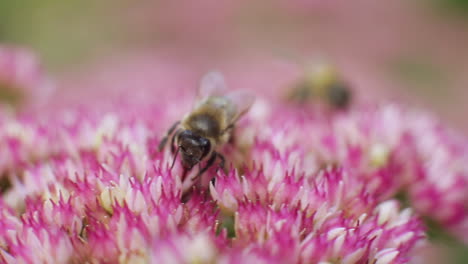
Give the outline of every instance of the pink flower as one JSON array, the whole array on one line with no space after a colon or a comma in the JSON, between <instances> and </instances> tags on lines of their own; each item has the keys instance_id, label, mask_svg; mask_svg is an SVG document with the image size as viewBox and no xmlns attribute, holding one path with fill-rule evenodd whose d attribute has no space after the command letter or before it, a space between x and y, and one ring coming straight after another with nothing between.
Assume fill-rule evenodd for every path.
<instances>
[{"instance_id":1,"label":"pink flower","mask_svg":"<svg viewBox=\"0 0 468 264\"><path fill-rule=\"evenodd\" d=\"M54 261L58 263L68 262L71 258L73 254L72 239L60 225L50 225L44 222L37 211L28 211L19 221L12 216L1 219L2 226L7 228L6 232L2 235L2 247L0 250L0 259L5 263L23 263L46 262ZM16 226L14 229L10 228L14 222Z\"/></svg>"},{"instance_id":2,"label":"pink flower","mask_svg":"<svg viewBox=\"0 0 468 264\"><path fill-rule=\"evenodd\" d=\"M415 148L418 154L420 178L416 184L409 185L409 197L415 208L422 214L434 220L445 227L456 236L468 243L468 209L466 205L468 202L468 166L468 147L466 139L455 132L443 126L441 123L431 116L416 112L409 116L410 131L414 134ZM424 133L424 137L416 136Z\"/></svg>"}]
</instances>

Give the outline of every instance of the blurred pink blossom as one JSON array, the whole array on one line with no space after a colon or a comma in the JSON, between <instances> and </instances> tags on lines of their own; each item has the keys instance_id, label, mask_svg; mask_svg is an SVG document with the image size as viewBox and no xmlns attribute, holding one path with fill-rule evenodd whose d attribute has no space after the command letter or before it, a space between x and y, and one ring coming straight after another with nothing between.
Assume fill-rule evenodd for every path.
<instances>
[{"instance_id":1,"label":"blurred pink blossom","mask_svg":"<svg viewBox=\"0 0 468 264\"><path fill-rule=\"evenodd\" d=\"M0 101L12 104L24 104L28 106L34 106L44 104L47 99L53 90L54 86L51 80L44 72L42 66L35 55L29 50L21 48L6 46L0 46Z\"/></svg>"}]
</instances>

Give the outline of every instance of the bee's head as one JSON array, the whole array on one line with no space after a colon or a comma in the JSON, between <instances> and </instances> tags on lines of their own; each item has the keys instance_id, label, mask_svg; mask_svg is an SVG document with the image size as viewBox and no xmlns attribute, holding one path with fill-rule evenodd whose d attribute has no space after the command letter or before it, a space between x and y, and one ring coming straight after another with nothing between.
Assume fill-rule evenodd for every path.
<instances>
[{"instance_id":1,"label":"bee's head","mask_svg":"<svg viewBox=\"0 0 468 264\"><path fill-rule=\"evenodd\" d=\"M183 130L178 136L178 146L180 149L182 160L182 164L184 168L191 169L195 165L201 161L205 156L207 156L210 151L211 146L210 141L206 138L195 134L190 130Z\"/></svg>"}]
</instances>

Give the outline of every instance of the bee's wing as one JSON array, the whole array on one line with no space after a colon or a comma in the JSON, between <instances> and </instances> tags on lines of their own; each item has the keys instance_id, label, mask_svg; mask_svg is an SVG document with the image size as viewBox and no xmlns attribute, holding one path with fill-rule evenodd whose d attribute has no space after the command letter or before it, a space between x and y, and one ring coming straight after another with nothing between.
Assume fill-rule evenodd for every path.
<instances>
[{"instance_id":1,"label":"bee's wing","mask_svg":"<svg viewBox=\"0 0 468 264\"><path fill-rule=\"evenodd\" d=\"M212 96L220 96L226 93L227 90L224 78L222 74L220 72L216 71L210 71L203 76L200 82L199 91L198 89L197 98L198 100L202 100L205 98Z\"/></svg>"},{"instance_id":2,"label":"bee's wing","mask_svg":"<svg viewBox=\"0 0 468 264\"><path fill-rule=\"evenodd\" d=\"M248 112L250 108L253 104L255 100L255 96L251 93L245 90L235 90L223 96L227 99L233 104L234 108L235 109L233 113L231 113L231 117L229 123L229 125L233 124L243 115Z\"/></svg>"},{"instance_id":3,"label":"bee's wing","mask_svg":"<svg viewBox=\"0 0 468 264\"><path fill-rule=\"evenodd\" d=\"M194 107L196 107L206 102L211 97L221 97L227 100L222 100L223 104L217 101L218 107L226 108L229 117L228 125L235 123L238 119L248 111L252 105L255 99L254 95L244 90L228 91L223 75L217 71L210 71L202 77ZM227 105L233 106L231 108Z\"/></svg>"}]
</instances>

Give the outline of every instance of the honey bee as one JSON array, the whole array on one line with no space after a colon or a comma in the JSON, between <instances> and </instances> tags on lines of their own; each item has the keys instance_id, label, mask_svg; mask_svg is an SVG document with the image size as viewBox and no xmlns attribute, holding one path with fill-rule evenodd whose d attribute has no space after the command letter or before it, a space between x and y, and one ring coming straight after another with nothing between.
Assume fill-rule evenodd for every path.
<instances>
[{"instance_id":1,"label":"honey bee","mask_svg":"<svg viewBox=\"0 0 468 264\"><path fill-rule=\"evenodd\" d=\"M328 105L336 109L346 109L351 101L352 94L349 86L339 75L333 66L325 64L318 64L315 68L307 70L303 79L296 84L294 89L289 95L290 100L300 103L306 103L312 100L319 100L323 101Z\"/></svg>"},{"instance_id":2,"label":"honey bee","mask_svg":"<svg viewBox=\"0 0 468 264\"><path fill-rule=\"evenodd\" d=\"M161 152L170 139L171 152L175 155L171 168L174 166L177 156L180 152L182 166L186 171L191 170L194 166L198 164L199 170L197 177L204 173L215 163L216 159L220 159L219 168L224 169L225 161L225 157L218 151L222 146L230 140L233 129L236 123L250 108L254 101L254 97L249 93L242 91L234 91L227 93L223 76L218 72L211 72L202 77L198 93L193 109L189 113L184 116L182 120L174 123L160 143L158 148ZM206 159L206 163L203 168L201 165Z\"/></svg>"}]
</instances>

